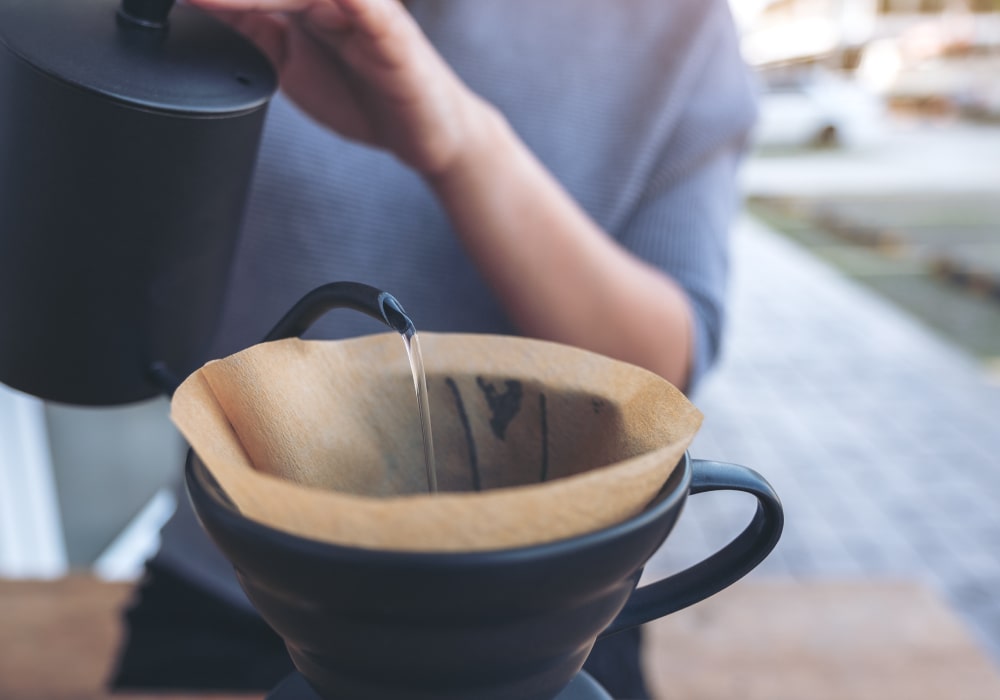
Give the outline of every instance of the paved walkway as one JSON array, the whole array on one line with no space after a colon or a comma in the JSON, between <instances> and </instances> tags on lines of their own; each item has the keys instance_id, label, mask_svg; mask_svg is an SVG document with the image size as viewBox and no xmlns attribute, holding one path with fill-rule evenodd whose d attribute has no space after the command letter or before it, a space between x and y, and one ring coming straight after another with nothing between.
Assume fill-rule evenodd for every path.
<instances>
[{"instance_id":1,"label":"paved walkway","mask_svg":"<svg viewBox=\"0 0 1000 700\"><path fill-rule=\"evenodd\" d=\"M732 461L752 466L772 481L786 508L786 528L780 545L752 576L855 579L861 577L920 579L941 592L962 615L985 648L1000 662L1000 428L1000 387L990 383L976 362L910 318L756 222L744 220L735 235L731 333L722 363L694 399L707 417L691 453L696 457ZM669 542L647 569L654 576L695 560L730 538L751 517L752 502L739 494L725 493L694 496Z\"/></svg>"}]
</instances>

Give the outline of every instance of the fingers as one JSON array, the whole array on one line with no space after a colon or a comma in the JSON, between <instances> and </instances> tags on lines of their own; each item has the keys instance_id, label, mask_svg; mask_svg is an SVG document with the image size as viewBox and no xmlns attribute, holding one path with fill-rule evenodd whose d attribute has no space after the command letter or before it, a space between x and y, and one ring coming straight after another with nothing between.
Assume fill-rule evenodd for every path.
<instances>
[{"instance_id":1,"label":"fingers","mask_svg":"<svg viewBox=\"0 0 1000 700\"><path fill-rule=\"evenodd\" d=\"M286 12L290 13L307 11L339 16L363 29L377 31L379 26L392 14L400 11L402 6L399 0L187 0L192 4L208 10L227 12L261 12L265 13Z\"/></svg>"},{"instance_id":2,"label":"fingers","mask_svg":"<svg viewBox=\"0 0 1000 700\"><path fill-rule=\"evenodd\" d=\"M311 25L311 30L342 35L348 33L367 40L369 57L386 62L399 61L403 56L399 48L421 34L412 19L399 0L188 0L191 4L214 13L274 15L279 14L296 14L304 19L303 25ZM254 27L255 32L272 33L273 27ZM251 27L252 20L241 19L245 27ZM265 35L261 40L270 41Z\"/></svg>"},{"instance_id":3,"label":"fingers","mask_svg":"<svg viewBox=\"0 0 1000 700\"><path fill-rule=\"evenodd\" d=\"M347 21L356 29L374 39L382 38L397 27L397 23L402 15L407 15L399 0L331 0L337 6Z\"/></svg>"},{"instance_id":4,"label":"fingers","mask_svg":"<svg viewBox=\"0 0 1000 700\"><path fill-rule=\"evenodd\" d=\"M327 28L344 29L350 27L376 40L398 29L400 20L410 17L399 0L188 0L192 4L207 10L227 12L288 13L307 13L309 20Z\"/></svg>"},{"instance_id":5,"label":"fingers","mask_svg":"<svg viewBox=\"0 0 1000 700\"><path fill-rule=\"evenodd\" d=\"M350 20L336 2L317 2L304 11L305 16L316 28L324 31L341 32L350 28Z\"/></svg>"},{"instance_id":6,"label":"fingers","mask_svg":"<svg viewBox=\"0 0 1000 700\"><path fill-rule=\"evenodd\" d=\"M328 39L338 47L343 58L357 70L372 77L371 71L398 70L422 61L431 53L430 46L417 24L399 0L328 0L303 13L315 25L313 14L323 6L335 6L340 13L341 23Z\"/></svg>"},{"instance_id":7,"label":"fingers","mask_svg":"<svg viewBox=\"0 0 1000 700\"><path fill-rule=\"evenodd\" d=\"M288 50L288 25L286 20L279 16L249 12L213 11L212 14L244 35L262 51L280 72L286 61Z\"/></svg>"},{"instance_id":8,"label":"fingers","mask_svg":"<svg viewBox=\"0 0 1000 700\"><path fill-rule=\"evenodd\" d=\"M322 4L317 0L187 0L191 4L210 10L229 12L294 12L304 10L315 4Z\"/></svg>"}]
</instances>

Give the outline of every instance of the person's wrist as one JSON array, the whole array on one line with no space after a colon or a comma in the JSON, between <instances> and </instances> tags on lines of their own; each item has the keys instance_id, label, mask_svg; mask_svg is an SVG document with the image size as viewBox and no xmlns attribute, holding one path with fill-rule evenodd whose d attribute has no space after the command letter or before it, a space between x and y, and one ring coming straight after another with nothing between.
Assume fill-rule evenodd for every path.
<instances>
[{"instance_id":1,"label":"person's wrist","mask_svg":"<svg viewBox=\"0 0 1000 700\"><path fill-rule=\"evenodd\" d=\"M462 126L456 139L456 144L449 158L437 164L437 166L422 173L424 177L434 189L448 188L452 182L466 179L471 171L486 167L497 153L505 149L511 132L504 116L491 104L475 95L470 95L461 108L463 115L460 121Z\"/></svg>"}]
</instances>

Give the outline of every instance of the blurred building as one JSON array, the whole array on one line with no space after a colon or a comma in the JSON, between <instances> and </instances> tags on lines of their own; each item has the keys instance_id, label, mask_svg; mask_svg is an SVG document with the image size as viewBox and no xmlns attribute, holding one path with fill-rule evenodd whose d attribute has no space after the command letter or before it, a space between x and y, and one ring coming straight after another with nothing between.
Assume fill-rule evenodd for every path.
<instances>
[{"instance_id":1,"label":"blurred building","mask_svg":"<svg viewBox=\"0 0 1000 700\"><path fill-rule=\"evenodd\" d=\"M1000 0L733 0L734 12L742 29L744 57L759 71L764 95L779 94L775 101L789 102L789 91L820 94L827 90L833 76L879 98L891 108L957 114L1000 121Z\"/></svg>"},{"instance_id":2,"label":"blurred building","mask_svg":"<svg viewBox=\"0 0 1000 700\"><path fill-rule=\"evenodd\" d=\"M857 67L859 57L865 47L874 42L891 40L897 43L906 60L914 61L933 55L973 52L997 52L1000 48L1000 0L733 0L734 12L742 28L745 57L754 66L766 66L791 62L824 60L847 69Z\"/></svg>"}]
</instances>

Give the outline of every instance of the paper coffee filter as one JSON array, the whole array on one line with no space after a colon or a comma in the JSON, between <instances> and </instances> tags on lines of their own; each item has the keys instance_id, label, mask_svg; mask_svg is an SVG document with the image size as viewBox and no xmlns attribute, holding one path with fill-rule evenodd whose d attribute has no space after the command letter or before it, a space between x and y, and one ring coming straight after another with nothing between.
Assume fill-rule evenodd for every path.
<instances>
[{"instance_id":1,"label":"paper coffee filter","mask_svg":"<svg viewBox=\"0 0 1000 700\"><path fill-rule=\"evenodd\" d=\"M172 400L171 417L207 469L245 517L302 537L346 546L407 551L468 551L498 549L548 542L610 526L640 512L653 499L691 442L701 423L701 414L677 389L656 375L629 364L559 344L505 336L420 333L436 450L439 494L428 493L413 380L400 336L390 333L342 341L284 340L261 344L204 366L180 385Z\"/></svg>"}]
</instances>

